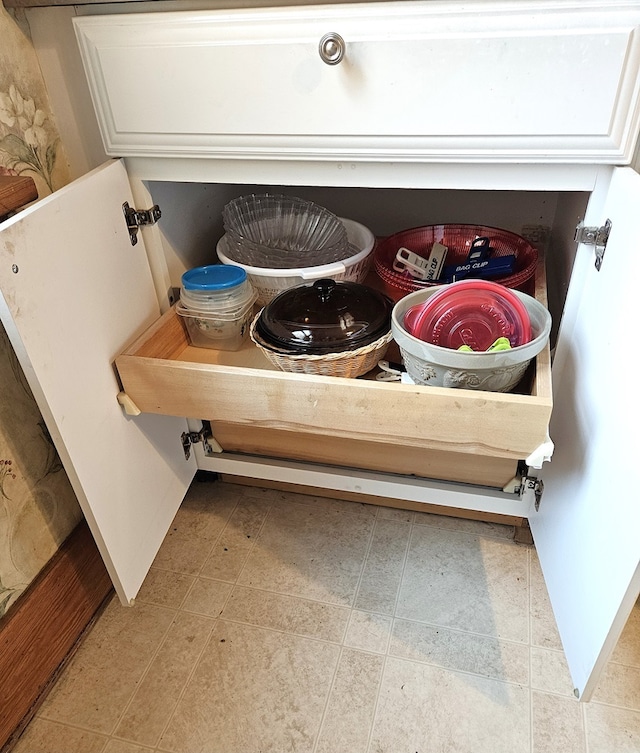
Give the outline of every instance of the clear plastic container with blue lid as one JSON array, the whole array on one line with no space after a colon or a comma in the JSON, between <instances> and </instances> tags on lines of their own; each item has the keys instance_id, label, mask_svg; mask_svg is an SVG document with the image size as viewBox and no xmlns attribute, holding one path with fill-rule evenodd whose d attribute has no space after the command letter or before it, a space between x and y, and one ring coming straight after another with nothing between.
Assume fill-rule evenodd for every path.
<instances>
[{"instance_id":1,"label":"clear plastic container with blue lid","mask_svg":"<svg viewBox=\"0 0 640 753\"><path fill-rule=\"evenodd\" d=\"M202 310L229 311L242 308L255 300L255 294L244 269L222 264L214 264L194 268L185 272L182 277L181 299L186 307Z\"/></svg>"},{"instance_id":2,"label":"clear plastic container with blue lid","mask_svg":"<svg viewBox=\"0 0 640 753\"><path fill-rule=\"evenodd\" d=\"M237 350L246 339L257 295L248 279L245 269L219 264L191 268L183 274L180 300L176 307L177 313L182 317L193 345L224 350Z\"/></svg>"}]
</instances>

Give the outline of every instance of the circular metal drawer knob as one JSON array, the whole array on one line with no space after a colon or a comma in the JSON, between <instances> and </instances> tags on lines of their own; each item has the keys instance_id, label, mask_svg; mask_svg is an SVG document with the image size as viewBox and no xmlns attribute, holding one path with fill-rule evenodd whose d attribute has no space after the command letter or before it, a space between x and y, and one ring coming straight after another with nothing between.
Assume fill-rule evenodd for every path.
<instances>
[{"instance_id":1,"label":"circular metal drawer knob","mask_svg":"<svg viewBox=\"0 0 640 753\"><path fill-rule=\"evenodd\" d=\"M341 62L344 56L346 48L344 40L339 34L332 32L324 35L320 41L319 46L319 53L322 60L329 65L335 65Z\"/></svg>"}]
</instances>

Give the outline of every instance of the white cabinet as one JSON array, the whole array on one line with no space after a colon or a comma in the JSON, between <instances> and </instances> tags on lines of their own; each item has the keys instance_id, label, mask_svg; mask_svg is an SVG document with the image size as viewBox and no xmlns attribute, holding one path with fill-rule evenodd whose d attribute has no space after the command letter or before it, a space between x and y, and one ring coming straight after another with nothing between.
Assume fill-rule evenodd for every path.
<instances>
[{"instance_id":1,"label":"white cabinet","mask_svg":"<svg viewBox=\"0 0 640 753\"><path fill-rule=\"evenodd\" d=\"M634 33L638 12L633 3L584 3L526 2L511 4L496 2L453 3L427 1L224 11L120 16L114 19L83 18L79 38L108 155L143 155L274 159L430 161L608 163L630 159L640 117L637 108L637 76L640 42ZM320 58L326 44L331 52L343 45L345 57L337 64L327 64Z\"/></svg>"},{"instance_id":2,"label":"white cabinet","mask_svg":"<svg viewBox=\"0 0 640 753\"><path fill-rule=\"evenodd\" d=\"M586 699L640 589L640 509L625 486L635 442L623 438L640 417L626 378L633 281L639 274L634 222L640 195L640 176L624 166L631 159L640 118L639 2L474 3L412 2L281 9L133 14L79 18L75 24L97 113L108 154L120 157L2 225L0 278L2 318L28 375L122 601L134 598L196 468L403 500L526 517L531 525L576 687ZM383 233L415 223L466 221L521 228L522 224L550 226L549 277L557 283L556 312L565 311L558 337L551 400L548 352L542 355L527 395L500 395L274 372L251 347L231 356L190 347L165 299L183 267L196 260L186 248L204 234L203 254L213 253L213 230L226 199L262 185L312 196ZM161 197L166 218L131 247L121 205L132 201L129 179L137 196ZM534 494L519 495L500 489L522 460L540 466L550 418L555 457L544 465L545 490L538 509ZM572 240L577 221L598 227L608 218L613 226L601 271L594 269L594 249ZM206 418L226 452L207 456L199 444L186 461L181 443L187 417L194 429ZM328 32L341 35L347 48L343 62L330 66L319 57L318 42ZM121 382L141 415L126 415L117 402ZM202 212L183 213L196 196Z\"/></svg>"}]
</instances>

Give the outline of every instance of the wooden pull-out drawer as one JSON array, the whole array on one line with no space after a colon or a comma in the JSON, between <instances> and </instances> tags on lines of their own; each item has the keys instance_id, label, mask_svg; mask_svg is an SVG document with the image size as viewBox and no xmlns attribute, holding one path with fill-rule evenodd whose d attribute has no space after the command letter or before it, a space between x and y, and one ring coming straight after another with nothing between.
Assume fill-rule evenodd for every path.
<instances>
[{"instance_id":1,"label":"wooden pull-out drawer","mask_svg":"<svg viewBox=\"0 0 640 753\"><path fill-rule=\"evenodd\" d=\"M140 411L211 420L216 439L224 449L429 477L502 486L513 477L518 460L525 459L546 440L552 404L549 349L545 349L537 359L528 394L505 394L378 382L367 378L353 379L286 373L275 369L249 340L237 353L191 347L180 318L172 308L115 361L125 392Z\"/></svg>"}]
</instances>

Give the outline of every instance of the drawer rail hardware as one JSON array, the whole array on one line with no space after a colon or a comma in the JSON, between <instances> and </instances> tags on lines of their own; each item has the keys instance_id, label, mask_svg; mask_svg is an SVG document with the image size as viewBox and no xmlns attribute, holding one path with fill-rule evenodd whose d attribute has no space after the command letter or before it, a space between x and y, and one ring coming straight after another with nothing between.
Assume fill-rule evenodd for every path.
<instances>
[{"instance_id":1,"label":"drawer rail hardware","mask_svg":"<svg viewBox=\"0 0 640 753\"><path fill-rule=\"evenodd\" d=\"M210 421L203 421L201 431L187 432L182 432L181 439L186 461L190 458L191 450L191 445L202 442L204 453L207 457L212 457L216 453L224 452L222 448L213 436Z\"/></svg>"},{"instance_id":2,"label":"drawer rail hardware","mask_svg":"<svg viewBox=\"0 0 640 753\"><path fill-rule=\"evenodd\" d=\"M539 511L540 503L544 490L544 485L542 480L534 476L528 475L524 475L521 480L519 491L520 498L524 501L531 499L531 495L533 495L535 511Z\"/></svg>"},{"instance_id":3,"label":"drawer rail hardware","mask_svg":"<svg viewBox=\"0 0 640 753\"><path fill-rule=\"evenodd\" d=\"M608 218L602 227L587 227L581 224L577 225L574 239L576 242L595 246L595 268L600 271L602 264L604 255L612 226L611 222Z\"/></svg>"},{"instance_id":4,"label":"drawer rail hardware","mask_svg":"<svg viewBox=\"0 0 640 753\"><path fill-rule=\"evenodd\" d=\"M138 239L137 235L139 227L154 224L161 218L161 211L158 205L154 205L151 209L145 210L138 210L129 206L128 202L124 202L122 207L132 246L137 244Z\"/></svg>"}]
</instances>

